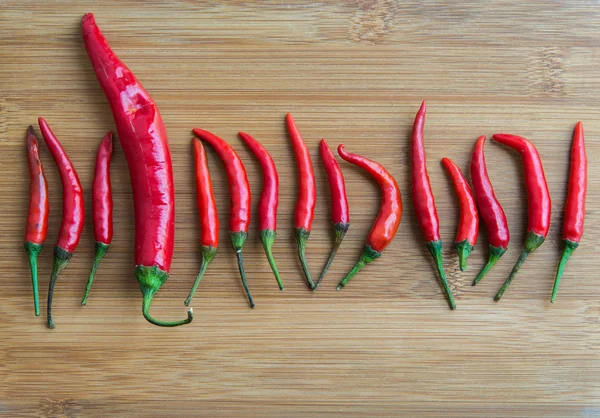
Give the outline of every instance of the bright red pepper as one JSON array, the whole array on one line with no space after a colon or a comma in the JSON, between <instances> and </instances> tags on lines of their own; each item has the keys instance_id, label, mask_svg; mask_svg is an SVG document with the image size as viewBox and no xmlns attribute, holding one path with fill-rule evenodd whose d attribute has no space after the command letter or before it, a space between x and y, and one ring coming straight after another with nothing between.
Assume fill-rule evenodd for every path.
<instances>
[{"instance_id":1,"label":"bright red pepper","mask_svg":"<svg viewBox=\"0 0 600 418\"><path fill-rule=\"evenodd\" d=\"M541 160L537 150L533 144L525 138L508 134L494 134L493 139L518 151L523 158L525 184L528 195L528 231L523 251L505 282L496 295L494 299L498 302L516 275L529 254L543 244L549 230L551 210L551 200Z\"/></svg>"},{"instance_id":2,"label":"bright red pepper","mask_svg":"<svg viewBox=\"0 0 600 418\"><path fill-rule=\"evenodd\" d=\"M53 267L49 284L47 311L47 323L50 328L54 328L54 323L52 319L52 304L54 288L60 272L67 266L79 242L84 222L84 210L83 191L76 171L60 143L44 119L39 117L38 121L44 139L56 164L61 178L63 193L63 210L62 221L58 240L54 249Z\"/></svg>"},{"instance_id":3,"label":"bright red pepper","mask_svg":"<svg viewBox=\"0 0 600 418\"><path fill-rule=\"evenodd\" d=\"M450 308L455 309L456 307L450 287L448 283L443 269L442 258L442 243L439 232L439 222L434 199L426 166L426 156L424 146L424 129L426 110L426 103L423 102L416 116L413 127L412 134L412 197L415 208L417 218L426 241L428 249L432 255L441 281L442 286L446 294Z\"/></svg>"},{"instance_id":4,"label":"bright red pepper","mask_svg":"<svg viewBox=\"0 0 600 418\"><path fill-rule=\"evenodd\" d=\"M356 274L361 269L367 264L381 256L383 250L390 244L397 232L402 216L402 208L401 193L396 181L388 171L381 165L365 157L345 151L343 143L338 146L338 154L345 160L367 171L377 182L381 189L382 197L382 201L378 215L365 242L365 247L358 261L348 273L340 282L336 289L339 290L346 285Z\"/></svg>"},{"instance_id":5,"label":"bright red pepper","mask_svg":"<svg viewBox=\"0 0 600 418\"><path fill-rule=\"evenodd\" d=\"M229 144L219 137L207 131L195 127L193 131L196 136L207 142L213 147L224 164L229 184L230 206L229 234L233 248L236 254L239 270L243 286L248 298L251 308L255 307L252 297L249 290L243 264L242 251L244 245L247 239L250 220L251 202L251 196L249 184L245 168L240 158Z\"/></svg>"},{"instance_id":6,"label":"bright red pepper","mask_svg":"<svg viewBox=\"0 0 600 418\"><path fill-rule=\"evenodd\" d=\"M193 318L193 311L189 309L187 318L181 321L165 322L154 319L148 312L154 295L168 278L173 255L174 239L174 185L171 159L165 127L157 107L149 95L133 74L112 50L98 27L92 14L86 14L82 20L82 30L85 47L99 82L109 102L117 128L119 137L129 168L134 199L135 219L135 274L143 295L143 315L150 322L156 325L172 327L189 323Z\"/></svg>"},{"instance_id":7,"label":"bright red pepper","mask_svg":"<svg viewBox=\"0 0 600 418\"><path fill-rule=\"evenodd\" d=\"M584 141L584 135L582 123L578 122L574 130L571 148L571 161L567 200L565 205L563 229L563 238L565 245L558 267L551 298L551 302L554 302L556 297L561 278L568 259L573 252L578 246L583 234L585 215L585 205L587 186L587 160Z\"/></svg>"},{"instance_id":8,"label":"bright red pepper","mask_svg":"<svg viewBox=\"0 0 600 418\"><path fill-rule=\"evenodd\" d=\"M39 145L32 126L29 126L26 139L27 145L28 162L30 178L30 197L29 208L26 226L25 241L24 245L27 253L31 270L35 315L39 317L38 277L37 259L47 235L49 210L48 191L48 186L44 173L42 164L39 157Z\"/></svg>"},{"instance_id":9,"label":"bright red pepper","mask_svg":"<svg viewBox=\"0 0 600 418\"><path fill-rule=\"evenodd\" d=\"M268 152L256 139L245 133L239 132L238 134L250 149L259 162L263 173L263 188L258 207L259 227L259 233L261 241L269 263L274 274L280 290L284 289L272 252L272 247L276 237L276 224L279 190L279 184L278 175L275 164L271 156Z\"/></svg>"}]
</instances>

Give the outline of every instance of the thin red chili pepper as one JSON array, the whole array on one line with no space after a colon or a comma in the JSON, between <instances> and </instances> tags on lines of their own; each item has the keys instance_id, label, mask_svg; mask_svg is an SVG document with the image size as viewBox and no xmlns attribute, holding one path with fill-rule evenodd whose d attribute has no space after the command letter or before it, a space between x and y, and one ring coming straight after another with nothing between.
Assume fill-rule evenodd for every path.
<instances>
[{"instance_id":1,"label":"thin red chili pepper","mask_svg":"<svg viewBox=\"0 0 600 418\"><path fill-rule=\"evenodd\" d=\"M76 171L60 143L44 119L39 117L38 122L44 139L56 164L61 178L63 193L63 209L62 222L57 243L54 249L53 267L49 284L47 308L47 322L50 329L55 327L52 317L52 304L54 288L60 272L67 266L79 242L84 222L84 210L83 191Z\"/></svg>"},{"instance_id":2,"label":"thin red chili pepper","mask_svg":"<svg viewBox=\"0 0 600 418\"><path fill-rule=\"evenodd\" d=\"M465 271L466 267L467 259L477 242L479 221L478 213L474 198L471 189L460 168L451 160L447 158L442 158L442 164L448 172L451 178L459 200L460 210L460 218L455 243L459 258L459 266L461 271Z\"/></svg>"},{"instance_id":3,"label":"thin red chili pepper","mask_svg":"<svg viewBox=\"0 0 600 418\"><path fill-rule=\"evenodd\" d=\"M181 321L165 322L154 319L148 312L154 295L168 278L173 255L174 239L174 187L172 166L166 131L158 109L149 95L133 74L112 50L98 27L92 14L86 14L82 20L82 30L85 47L99 82L109 102L117 128L119 137L129 168L134 199L135 219L135 274L143 295L142 313L147 320L155 325L171 327L190 323L193 318L193 311L189 309L187 318Z\"/></svg>"},{"instance_id":4,"label":"thin red chili pepper","mask_svg":"<svg viewBox=\"0 0 600 418\"><path fill-rule=\"evenodd\" d=\"M426 166L426 156L424 146L424 129L426 110L425 100L418 111L414 122L412 134L412 196L418 221L425 237L428 249L433 257L442 285L447 297L450 308L455 309L456 307L450 287L448 283L443 269L442 258L442 243L439 232L439 222L434 199Z\"/></svg>"},{"instance_id":5,"label":"thin red chili pepper","mask_svg":"<svg viewBox=\"0 0 600 418\"><path fill-rule=\"evenodd\" d=\"M555 300L562 275L567 262L573 252L578 246L583 234L585 215L585 205L587 186L587 160L584 141L584 135L582 123L578 122L574 130L571 148L571 161L567 200L565 205L563 231L563 238L565 245L557 270L551 298L552 304Z\"/></svg>"},{"instance_id":6,"label":"thin red chili pepper","mask_svg":"<svg viewBox=\"0 0 600 418\"><path fill-rule=\"evenodd\" d=\"M42 164L39 157L39 145L32 126L29 125L26 138L27 144L28 162L30 178L30 197L29 208L26 226L25 241L24 245L27 253L31 270L35 315L39 317L38 277L37 259L47 235L49 210L48 193L48 186L44 173Z\"/></svg>"},{"instance_id":7,"label":"thin red chili pepper","mask_svg":"<svg viewBox=\"0 0 600 418\"><path fill-rule=\"evenodd\" d=\"M199 272L188 296L185 302L185 306L189 306L202 277L213 258L217 255L219 222L217 209L213 193L212 184L206 156L205 150L200 140L195 137L192 141L194 151L195 167L196 195L196 200L201 227L200 242L201 260L201 264Z\"/></svg>"},{"instance_id":8,"label":"thin red chili pepper","mask_svg":"<svg viewBox=\"0 0 600 418\"><path fill-rule=\"evenodd\" d=\"M92 213L95 244L95 257L85 290L81 304L85 306L90 292L95 274L100 263L107 251L112 241L113 231L113 211L112 192L110 180L110 167L113 150L113 132L108 132L105 137L101 140L97 154L92 190Z\"/></svg>"},{"instance_id":9,"label":"thin red chili pepper","mask_svg":"<svg viewBox=\"0 0 600 418\"><path fill-rule=\"evenodd\" d=\"M476 142L472 155L471 166L471 176L474 192L479 209L479 213L488 231L489 249L489 255L488 260L471 285L476 285L496 263L499 259L506 251L510 240L510 236L506 217L502 207L496 197L487 171L484 153L485 136L480 136Z\"/></svg>"},{"instance_id":10,"label":"thin red chili pepper","mask_svg":"<svg viewBox=\"0 0 600 418\"><path fill-rule=\"evenodd\" d=\"M243 286L248 298L250 306L254 309L255 305L249 290L243 263L242 250L248 236L248 230L250 221L251 199L250 189L245 168L240 158L229 144L219 137L207 131L195 127L193 131L196 136L207 142L213 147L224 164L229 184L230 207L229 234L233 248L236 254L239 270Z\"/></svg>"},{"instance_id":11,"label":"thin red chili pepper","mask_svg":"<svg viewBox=\"0 0 600 418\"><path fill-rule=\"evenodd\" d=\"M392 241L399 227L402 215L402 208L401 193L396 181L388 171L381 165L365 157L345 151L343 143L338 146L338 154L345 160L367 171L377 182L381 189L382 197L382 201L378 215L365 242L365 247L358 261L348 273L340 282L337 287L338 290L345 286L356 274L360 270L367 264L381 256L382 252Z\"/></svg>"},{"instance_id":12,"label":"thin red chili pepper","mask_svg":"<svg viewBox=\"0 0 600 418\"><path fill-rule=\"evenodd\" d=\"M315 285L312 279L308 266L306 258L306 242L309 237L314 217L314 211L316 203L316 187L311 157L309 152L296 126L292 116L289 112L286 116L286 123L294 152L298 169L298 197L295 212L295 231L298 254L305 277L309 288L314 289Z\"/></svg>"},{"instance_id":13,"label":"thin red chili pepper","mask_svg":"<svg viewBox=\"0 0 600 418\"><path fill-rule=\"evenodd\" d=\"M259 233L261 241L269 263L274 274L280 290L284 289L272 252L272 247L276 238L276 223L278 203L279 187L278 175L275 164L271 156L268 152L256 139L245 133L239 132L238 134L250 149L259 162L263 173L263 188L258 207L259 227Z\"/></svg>"},{"instance_id":14,"label":"thin red chili pepper","mask_svg":"<svg viewBox=\"0 0 600 418\"><path fill-rule=\"evenodd\" d=\"M327 173L330 190L332 207L332 218L334 233L334 243L327 261L314 288L316 290L331 264L335 256L350 225L349 212L349 207L346 192L344 179L342 171L326 141L322 139L320 145L320 150L324 166Z\"/></svg>"},{"instance_id":15,"label":"thin red chili pepper","mask_svg":"<svg viewBox=\"0 0 600 418\"><path fill-rule=\"evenodd\" d=\"M541 160L537 150L533 144L525 138L508 134L494 134L493 139L520 152L523 160L525 185L528 195L528 231L524 247L517 261L505 282L494 298L498 302L516 275L529 254L542 245L547 235L550 226L551 200Z\"/></svg>"}]
</instances>

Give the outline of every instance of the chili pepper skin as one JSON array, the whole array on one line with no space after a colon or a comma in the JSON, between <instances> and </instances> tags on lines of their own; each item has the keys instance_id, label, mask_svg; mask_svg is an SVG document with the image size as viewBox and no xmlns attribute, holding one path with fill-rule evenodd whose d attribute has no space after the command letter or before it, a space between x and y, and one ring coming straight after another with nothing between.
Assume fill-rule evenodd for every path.
<instances>
[{"instance_id":1,"label":"chili pepper skin","mask_svg":"<svg viewBox=\"0 0 600 418\"><path fill-rule=\"evenodd\" d=\"M259 235L269 263L274 274L280 290L284 289L272 252L272 247L276 237L276 224L279 190L279 184L278 175L275 164L271 156L265 148L253 137L240 131L238 135L246 144L257 159L263 172L263 188L258 207L259 227Z\"/></svg>"},{"instance_id":2,"label":"chili pepper skin","mask_svg":"<svg viewBox=\"0 0 600 418\"><path fill-rule=\"evenodd\" d=\"M47 235L49 210L48 193L48 186L44 173L42 164L39 157L39 145L32 126L29 125L26 138L27 146L28 162L30 178L30 198L25 237L25 249L28 255L31 272L35 314L36 316L40 316L38 292L38 278L37 259Z\"/></svg>"},{"instance_id":3,"label":"chili pepper skin","mask_svg":"<svg viewBox=\"0 0 600 418\"><path fill-rule=\"evenodd\" d=\"M243 286L248 298L251 308L255 307L252 297L249 290L243 263L242 252L243 247L247 239L250 220L251 200L251 196L250 189L245 168L240 158L229 144L219 137L207 131L197 128L193 129L194 134L202 140L209 143L215 150L222 161L225 167L229 185L230 205L229 233L232 245L237 257L238 266Z\"/></svg>"},{"instance_id":4,"label":"chili pepper skin","mask_svg":"<svg viewBox=\"0 0 600 418\"><path fill-rule=\"evenodd\" d=\"M135 274L143 295L142 313L148 322L159 326L172 327L190 323L193 319L193 311L189 309L187 318L179 321L165 322L153 318L149 312L153 297L168 278L173 255L174 239L174 186L171 160L167 136L163 122L155 103L134 75L112 50L97 25L93 15L89 13L82 18L82 31L85 47L99 82L109 102L117 128L118 134L129 168L134 199L135 221Z\"/></svg>"},{"instance_id":5,"label":"chili pepper skin","mask_svg":"<svg viewBox=\"0 0 600 418\"><path fill-rule=\"evenodd\" d=\"M448 283L443 269L442 260L442 243L439 232L439 222L434 199L426 166L426 156L424 146L424 128L426 112L426 104L424 100L418 112L413 125L412 136L412 196L418 221L425 238L428 249L432 255L439 275L442 286L446 294L450 308L455 309L456 307L450 287Z\"/></svg>"},{"instance_id":6,"label":"chili pepper skin","mask_svg":"<svg viewBox=\"0 0 600 418\"><path fill-rule=\"evenodd\" d=\"M313 220L316 201L316 187L312 162L309 152L296 126L292 116L289 112L286 116L286 124L294 152L298 169L298 197L295 212L295 231L298 254L307 283L310 289L314 289L315 285L311 276L306 259L306 242L309 238Z\"/></svg>"},{"instance_id":7,"label":"chili pepper skin","mask_svg":"<svg viewBox=\"0 0 600 418\"><path fill-rule=\"evenodd\" d=\"M581 122L578 122L574 130L571 148L571 161L567 200L565 205L563 229L563 238L565 245L557 270L551 298L552 303L555 301L561 278L568 259L573 252L578 246L583 234L585 215L585 205L587 186L587 158L585 148L583 126Z\"/></svg>"},{"instance_id":8,"label":"chili pepper skin","mask_svg":"<svg viewBox=\"0 0 600 418\"><path fill-rule=\"evenodd\" d=\"M494 134L493 139L520 152L523 160L525 185L528 195L528 231L524 247L517 261L508 277L494 299L499 301L529 255L543 244L549 230L551 209L551 200L541 160L537 150L531 142L524 138L508 134Z\"/></svg>"},{"instance_id":9,"label":"chili pepper skin","mask_svg":"<svg viewBox=\"0 0 600 418\"><path fill-rule=\"evenodd\" d=\"M60 228L59 237L54 249L53 267L49 284L47 308L47 322L50 329L55 327L52 317L52 304L54 288L60 272L67 266L79 242L84 222L84 210L83 191L76 171L60 143L44 119L40 117L38 120L42 135L57 166L61 179L63 194L63 208L62 223Z\"/></svg>"},{"instance_id":10,"label":"chili pepper skin","mask_svg":"<svg viewBox=\"0 0 600 418\"><path fill-rule=\"evenodd\" d=\"M381 165L365 157L345 151L343 143L338 146L338 154L345 160L361 168L371 175L381 188L382 197L382 201L378 215L369 233L365 242L365 247L358 261L354 266L340 282L337 287L338 290L347 285L350 280L367 264L380 257L383 251L392 241L399 227L402 215L402 205L400 189L392 175Z\"/></svg>"},{"instance_id":11,"label":"chili pepper skin","mask_svg":"<svg viewBox=\"0 0 600 418\"><path fill-rule=\"evenodd\" d=\"M113 150L113 132L108 132L101 142L98 149L92 189L92 213L95 244L95 255L92 267L81 304L85 306L88 298L96 271L100 263L107 251L112 241L113 231L113 214L112 191L110 181L110 167Z\"/></svg>"},{"instance_id":12,"label":"chili pepper skin","mask_svg":"<svg viewBox=\"0 0 600 418\"><path fill-rule=\"evenodd\" d=\"M460 210L460 218L455 243L458 253L460 270L465 272L467 259L476 244L478 235L479 219L477 208L471 189L460 168L451 160L447 158L442 158L442 164L449 174L451 178L459 200Z\"/></svg>"},{"instance_id":13,"label":"chili pepper skin","mask_svg":"<svg viewBox=\"0 0 600 418\"><path fill-rule=\"evenodd\" d=\"M315 285L314 290L316 290L331 264L335 256L350 225L348 200L346 194L345 183L342 171L326 141L323 138L320 143L320 151L324 166L327 173L330 190L332 206L332 219L335 241L327 261Z\"/></svg>"},{"instance_id":14,"label":"chili pepper skin","mask_svg":"<svg viewBox=\"0 0 600 418\"><path fill-rule=\"evenodd\" d=\"M196 200L201 226L200 242L201 258L202 256L200 269L189 295L185 302L188 307L201 279L212 259L217 255L219 222L216 204L213 193L212 184L205 151L201 141L195 138L192 141L194 151L195 167L196 193Z\"/></svg>"}]
</instances>

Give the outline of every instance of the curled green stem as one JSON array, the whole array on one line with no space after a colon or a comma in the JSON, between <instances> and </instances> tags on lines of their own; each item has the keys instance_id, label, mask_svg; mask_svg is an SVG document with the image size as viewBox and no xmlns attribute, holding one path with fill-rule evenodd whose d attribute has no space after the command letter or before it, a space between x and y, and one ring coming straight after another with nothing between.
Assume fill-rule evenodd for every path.
<instances>
[{"instance_id":1,"label":"curled green stem","mask_svg":"<svg viewBox=\"0 0 600 418\"><path fill-rule=\"evenodd\" d=\"M474 246L467 240L463 240L455 243L457 249L459 260L459 267L461 272L464 272L466 270L467 260L468 257L474 248Z\"/></svg>"},{"instance_id":2,"label":"curled green stem","mask_svg":"<svg viewBox=\"0 0 600 418\"><path fill-rule=\"evenodd\" d=\"M247 239L247 233L242 231L238 232L230 232L230 237L232 244L234 250L236 254L238 266L241 278L242 284L246 293L251 309L255 307L247 282L246 276L243 263L242 250L245 243Z\"/></svg>"},{"instance_id":3,"label":"curled green stem","mask_svg":"<svg viewBox=\"0 0 600 418\"><path fill-rule=\"evenodd\" d=\"M339 283L336 289L339 290L347 285L350 280L367 264L380 257L382 253L375 250L368 245L366 245L357 262L347 274Z\"/></svg>"},{"instance_id":4,"label":"curled green stem","mask_svg":"<svg viewBox=\"0 0 600 418\"><path fill-rule=\"evenodd\" d=\"M37 264L38 254L41 252L42 246L41 244L36 244L32 242L25 242L25 248L27 252L29 261L31 274L34 305L35 315L38 316L40 315L39 303L38 288L38 269Z\"/></svg>"},{"instance_id":5,"label":"curled green stem","mask_svg":"<svg viewBox=\"0 0 600 418\"><path fill-rule=\"evenodd\" d=\"M308 285L310 289L314 289L315 285L312 279L308 266L306 258L306 242L311 232L303 228L296 228L296 239L298 254L299 259L301 263L302 269Z\"/></svg>"},{"instance_id":6,"label":"curled green stem","mask_svg":"<svg viewBox=\"0 0 600 418\"><path fill-rule=\"evenodd\" d=\"M110 245L100 242L95 242L95 255L94 260L88 280L86 286L83 298L82 299L81 305L85 306L87 303L87 301L97 269L108 249Z\"/></svg>"},{"instance_id":7,"label":"curled green stem","mask_svg":"<svg viewBox=\"0 0 600 418\"><path fill-rule=\"evenodd\" d=\"M202 246L200 247L201 251L201 265L198 274L187 298L184 302L185 306L189 306L203 276L206 271L208 266L213 259L217 253L217 248L210 246Z\"/></svg>"},{"instance_id":8,"label":"curled green stem","mask_svg":"<svg viewBox=\"0 0 600 418\"><path fill-rule=\"evenodd\" d=\"M453 297L451 289L448 283L443 269L442 258L442 240L436 241L431 241L427 243L427 247L433 257L435 263L436 269L439 275L441 284L446 295L449 305L452 310L456 309L456 305Z\"/></svg>"},{"instance_id":9,"label":"curled green stem","mask_svg":"<svg viewBox=\"0 0 600 418\"><path fill-rule=\"evenodd\" d=\"M569 258L576 248L578 247L579 243L566 239L564 240L565 246L557 270L552 293L551 300L553 304L556 298L558 289L561 279L563 273Z\"/></svg>"},{"instance_id":10,"label":"curled green stem","mask_svg":"<svg viewBox=\"0 0 600 418\"><path fill-rule=\"evenodd\" d=\"M260 238L268 261L272 271L276 279L279 288L282 292L284 289L281 278L272 253L272 247L274 243L276 236L276 231L267 229L259 231Z\"/></svg>"},{"instance_id":11,"label":"curled green stem","mask_svg":"<svg viewBox=\"0 0 600 418\"><path fill-rule=\"evenodd\" d=\"M335 240L327 261L312 291L316 291L321 281L324 277L333 261L338 250L349 227L349 223L334 223L334 238Z\"/></svg>"},{"instance_id":12,"label":"curled green stem","mask_svg":"<svg viewBox=\"0 0 600 418\"><path fill-rule=\"evenodd\" d=\"M487 261L474 280L471 286L474 286L481 281L490 270L507 250L507 248L501 247L497 247L490 245L489 248L489 256Z\"/></svg>"},{"instance_id":13,"label":"curled green stem","mask_svg":"<svg viewBox=\"0 0 600 418\"><path fill-rule=\"evenodd\" d=\"M47 305L47 323L49 328L56 328L52 318L52 307L54 288L57 280L60 273L67 265L72 257L72 253L67 251L60 247L56 246L54 250L53 268L51 274L51 278L49 284L48 298Z\"/></svg>"}]
</instances>

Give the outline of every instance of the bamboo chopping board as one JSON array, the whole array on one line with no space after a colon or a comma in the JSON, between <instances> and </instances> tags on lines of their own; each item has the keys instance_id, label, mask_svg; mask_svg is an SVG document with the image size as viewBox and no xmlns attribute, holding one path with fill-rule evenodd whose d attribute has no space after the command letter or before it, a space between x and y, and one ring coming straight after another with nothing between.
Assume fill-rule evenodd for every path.
<instances>
[{"instance_id":1,"label":"bamboo chopping board","mask_svg":"<svg viewBox=\"0 0 600 418\"><path fill-rule=\"evenodd\" d=\"M596 268L600 227L599 157L600 9L590 2L486 2L455 5L444 2L351 1L294 2L94 1L41 2L4 0L0 2L0 272L0 415L53 416L454 416L600 416L600 293ZM151 312L161 320L185 317L184 301L199 266L198 230L190 139L193 126L205 128L230 141L245 162L253 194L253 217L244 259L257 309L248 308L227 236L228 196L223 167L209 147L208 154L221 222L219 255L210 266L194 300L195 322L172 330L150 326L141 315L141 295L133 275L133 214L129 177L122 150L117 144L112 169L116 236L96 278L87 308L79 305L92 258L91 187L96 148L105 131L115 129L111 113L87 59L78 27L83 13L91 11L114 49L136 74L161 108L170 139L176 186L176 248L171 277L156 297ZM519 156L488 140L486 151L489 172L508 219L512 239L508 252L479 286L469 286L487 255L487 235L483 230L466 272L460 273L453 244L458 215L457 201L439 159L448 155L466 171L475 138L501 131L527 136L536 144L543 160L553 201L552 225L547 242L531 256L499 304L491 300L519 254L526 230L526 199ZM381 199L376 185L358 169L342 161L351 207L351 228L331 269L317 293L306 289L294 250L293 219L297 182L293 153L285 130L284 114L291 111L312 154L318 186L316 215L307 255L314 275L318 275L331 245L330 198L317 143L322 137L381 162L396 178L403 192L404 216L395 242L345 288L337 293L334 286L358 256ZM53 246L61 223L61 189L56 169L44 144L41 153L51 192L50 230L39 265L42 318L33 316L30 279L22 241L28 200L25 131L40 115L46 118L70 155L85 189L87 220L79 248L57 284L54 307L56 330L46 329L44 313ZM445 266L458 306L454 313L448 309L418 227L411 202L409 142L413 118L422 99L428 99L426 139L428 166L442 227ZM590 163L586 233L567 268L556 304L548 303L561 245L561 229L572 127L583 119ZM250 132L271 151L279 171L281 187L278 239L273 249L286 287L280 293L258 240L256 210L262 182L259 166L235 133Z\"/></svg>"}]
</instances>

